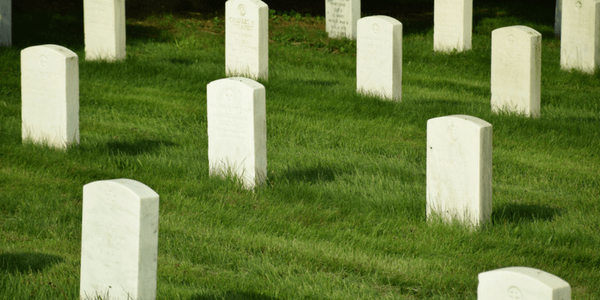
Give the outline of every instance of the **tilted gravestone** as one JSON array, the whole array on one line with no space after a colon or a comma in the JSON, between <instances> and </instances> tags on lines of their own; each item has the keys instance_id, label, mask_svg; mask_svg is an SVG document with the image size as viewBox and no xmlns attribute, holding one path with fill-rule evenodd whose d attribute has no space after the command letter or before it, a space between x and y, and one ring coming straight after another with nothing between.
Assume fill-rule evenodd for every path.
<instances>
[{"instance_id":1,"label":"tilted gravestone","mask_svg":"<svg viewBox=\"0 0 600 300\"><path fill-rule=\"evenodd\" d=\"M472 29L472 20L473 0L434 0L434 51L447 52L456 51L460 52L471 49Z\"/></svg>"},{"instance_id":2,"label":"tilted gravestone","mask_svg":"<svg viewBox=\"0 0 600 300\"><path fill-rule=\"evenodd\" d=\"M540 33L526 26L511 26L497 29L492 32L491 92L491 106L493 111L505 111L514 112L528 116L535 117L540 117L541 73L541 42L542 38Z\"/></svg>"},{"instance_id":3,"label":"tilted gravestone","mask_svg":"<svg viewBox=\"0 0 600 300\"><path fill-rule=\"evenodd\" d=\"M83 187L83 205L81 261L80 293L81 299L156 299L156 287L159 208L159 195L150 188L142 183L128 179L115 179L94 182L87 184Z\"/></svg>"},{"instance_id":4,"label":"tilted gravestone","mask_svg":"<svg viewBox=\"0 0 600 300\"><path fill-rule=\"evenodd\" d=\"M268 7L264 2L257 0L230 0L226 2L225 43L225 56L226 72L227 76L243 76L255 79L268 79L268 15L269 11Z\"/></svg>"},{"instance_id":5,"label":"tilted gravestone","mask_svg":"<svg viewBox=\"0 0 600 300\"><path fill-rule=\"evenodd\" d=\"M0 46L12 46L12 0L0 0Z\"/></svg>"},{"instance_id":6,"label":"tilted gravestone","mask_svg":"<svg viewBox=\"0 0 600 300\"><path fill-rule=\"evenodd\" d=\"M125 6L125 0L84 0L84 26L85 48L85 60L102 60L111 61L126 59L126 29Z\"/></svg>"},{"instance_id":7,"label":"tilted gravestone","mask_svg":"<svg viewBox=\"0 0 600 300\"><path fill-rule=\"evenodd\" d=\"M231 175L236 176L242 180L245 188L250 189L266 180L267 171L265 87L254 80L240 77L234 77L213 81L207 85L207 108L209 160L210 174L222 176Z\"/></svg>"},{"instance_id":8,"label":"tilted gravestone","mask_svg":"<svg viewBox=\"0 0 600 300\"><path fill-rule=\"evenodd\" d=\"M326 30L328 33L330 38L341 38L356 39L357 35L357 21L359 20L361 13L361 0L326 0Z\"/></svg>"},{"instance_id":9,"label":"tilted gravestone","mask_svg":"<svg viewBox=\"0 0 600 300\"><path fill-rule=\"evenodd\" d=\"M488 222L491 216L492 206L492 125L485 121L475 117L464 115L451 115L428 120L427 126L426 192L427 202L426 210L428 219L439 218L445 221L451 221L455 220L465 224L477 226Z\"/></svg>"},{"instance_id":10,"label":"tilted gravestone","mask_svg":"<svg viewBox=\"0 0 600 300\"><path fill-rule=\"evenodd\" d=\"M478 295L477 299L484 300L502 300L511 299L518 300L522 299L531 300L571 300L571 289L569 284L562 279L554 275L541 270L527 267L508 267L485 272L479 274Z\"/></svg>"},{"instance_id":11,"label":"tilted gravestone","mask_svg":"<svg viewBox=\"0 0 600 300\"><path fill-rule=\"evenodd\" d=\"M567 70L575 69L587 73L594 73L600 66L600 1L596 0L562 0L561 58L560 59L562 69Z\"/></svg>"},{"instance_id":12,"label":"tilted gravestone","mask_svg":"<svg viewBox=\"0 0 600 300\"><path fill-rule=\"evenodd\" d=\"M22 137L24 141L30 140L36 143L46 144L52 147L64 149L69 145L79 143L79 75L78 56L69 49L56 45L42 45L27 48L21 51L21 78L22 100Z\"/></svg>"},{"instance_id":13,"label":"tilted gravestone","mask_svg":"<svg viewBox=\"0 0 600 300\"><path fill-rule=\"evenodd\" d=\"M400 101L402 89L402 24L395 19L387 16L374 16L362 18L358 22L357 49L357 91L360 93L374 95L386 99Z\"/></svg>"}]
</instances>

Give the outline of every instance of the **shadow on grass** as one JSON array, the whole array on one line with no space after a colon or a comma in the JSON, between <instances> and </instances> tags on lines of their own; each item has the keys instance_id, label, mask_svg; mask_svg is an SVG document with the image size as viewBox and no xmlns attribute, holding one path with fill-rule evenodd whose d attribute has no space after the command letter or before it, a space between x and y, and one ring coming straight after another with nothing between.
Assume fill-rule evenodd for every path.
<instances>
[{"instance_id":1,"label":"shadow on grass","mask_svg":"<svg viewBox=\"0 0 600 300\"><path fill-rule=\"evenodd\" d=\"M39 253L18 252L20 253L4 253L0 254L0 271L9 273L30 272L38 272L54 264L60 263L64 260L57 256Z\"/></svg>"},{"instance_id":2,"label":"shadow on grass","mask_svg":"<svg viewBox=\"0 0 600 300\"><path fill-rule=\"evenodd\" d=\"M494 210L492 214L492 222L495 224L509 223L518 224L535 221L550 221L560 214L560 210L552 207L527 204L505 204Z\"/></svg>"},{"instance_id":3,"label":"shadow on grass","mask_svg":"<svg viewBox=\"0 0 600 300\"><path fill-rule=\"evenodd\" d=\"M111 154L116 154L137 155L151 152L161 147L168 146L173 146L177 144L169 141L161 141L146 139L140 139L142 140L130 141L112 141L107 143L106 146Z\"/></svg>"},{"instance_id":4,"label":"shadow on grass","mask_svg":"<svg viewBox=\"0 0 600 300\"><path fill-rule=\"evenodd\" d=\"M277 300L277 298L266 296L262 294L251 292L236 292L230 291L222 294L197 295L191 297L191 300L223 300L221 299L230 300Z\"/></svg>"}]
</instances>

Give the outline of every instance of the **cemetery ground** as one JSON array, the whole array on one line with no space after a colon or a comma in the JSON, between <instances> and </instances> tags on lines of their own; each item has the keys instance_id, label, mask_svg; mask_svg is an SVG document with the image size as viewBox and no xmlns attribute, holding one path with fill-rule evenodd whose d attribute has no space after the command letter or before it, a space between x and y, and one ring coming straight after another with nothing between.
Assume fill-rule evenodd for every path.
<instances>
[{"instance_id":1,"label":"cemetery ground","mask_svg":"<svg viewBox=\"0 0 600 300\"><path fill-rule=\"evenodd\" d=\"M356 94L355 41L327 39L323 18L286 13L270 14L269 81L260 81L266 87L268 182L250 192L234 179L208 178L206 84L225 77L223 15L161 15L127 20L127 60L114 63L84 61L82 16L45 13L15 15L14 47L0 50L0 299L76 299L79 295L82 200L82 185L98 180L129 178L145 183L160 195L157 299L476 299L478 273L508 266L528 266L546 271L570 282L573 299L600 299L600 76L559 70L560 41L552 35L553 24L523 17L499 8L475 10L473 50L458 54L433 53L432 27L424 27L419 19L403 21L403 90L401 103ZM493 124L493 210L491 223L482 229L425 221L426 120L451 114L468 114ZM49 43L63 45L80 55L80 144L63 151L21 142L20 52L24 47ZM508 113L493 114L490 108L491 30L510 25L528 25L543 34L541 118L528 118Z\"/></svg>"}]
</instances>

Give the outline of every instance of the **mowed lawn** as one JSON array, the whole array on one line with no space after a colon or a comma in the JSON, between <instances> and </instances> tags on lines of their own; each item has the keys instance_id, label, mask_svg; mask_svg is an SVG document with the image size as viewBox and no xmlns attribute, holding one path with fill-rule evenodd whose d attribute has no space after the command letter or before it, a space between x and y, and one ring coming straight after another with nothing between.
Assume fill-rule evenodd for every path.
<instances>
[{"instance_id":1,"label":"mowed lawn","mask_svg":"<svg viewBox=\"0 0 600 300\"><path fill-rule=\"evenodd\" d=\"M224 77L224 14L169 14L127 19L127 60L114 63L84 61L82 15L34 11L15 12L14 47L0 49L0 299L76 299L79 295L82 201L82 185L99 180L130 178L146 184L160 195L157 299L477 299L478 273L508 266L525 266L545 270L571 283L573 299L600 299L600 76L560 70L560 40L553 36L553 24L533 16L537 12L524 9L517 13L502 4L474 5L473 49L463 53L433 53L432 11L393 15L404 25L402 102L391 102L356 94L356 42L328 39L322 17L272 11L270 15L269 81L259 81L266 87L268 182L250 192L233 179L208 178L206 84ZM493 211L490 225L474 231L460 225L426 221L426 120L455 113L479 117L493 125ZM80 144L63 152L21 141L20 51L27 47L47 43L63 45L79 54L80 84ZM510 25L528 25L543 34L541 117L534 119L508 113L492 114L490 107L491 30Z\"/></svg>"}]
</instances>

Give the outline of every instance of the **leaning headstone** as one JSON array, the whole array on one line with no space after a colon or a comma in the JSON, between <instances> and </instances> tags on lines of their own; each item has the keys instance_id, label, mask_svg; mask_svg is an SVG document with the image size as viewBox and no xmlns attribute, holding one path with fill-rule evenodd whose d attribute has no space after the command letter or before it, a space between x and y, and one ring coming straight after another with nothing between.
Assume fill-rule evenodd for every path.
<instances>
[{"instance_id":1,"label":"leaning headstone","mask_svg":"<svg viewBox=\"0 0 600 300\"><path fill-rule=\"evenodd\" d=\"M434 0L434 51L447 52L455 51L460 52L471 49L472 25L472 20L473 0Z\"/></svg>"},{"instance_id":2,"label":"leaning headstone","mask_svg":"<svg viewBox=\"0 0 600 300\"><path fill-rule=\"evenodd\" d=\"M125 0L84 0L84 26L85 48L85 60L101 60L112 61L125 59L126 55L126 29L125 6Z\"/></svg>"},{"instance_id":3,"label":"leaning headstone","mask_svg":"<svg viewBox=\"0 0 600 300\"><path fill-rule=\"evenodd\" d=\"M561 43L561 67L564 71L573 69L592 74L600 67L600 1L596 0L562 0L562 20Z\"/></svg>"},{"instance_id":4,"label":"leaning headstone","mask_svg":"<svg viewBox=\"0 0 600 300\"><path fill-rule=\"evenodd\" d=\"M361 0L326 0L326 30L328 33L330 38L341 38L356 39L357 35L357 21L359 20L361 13Z\"/></svg>"},{"instance_id":5,"label":"leaning headstone","mask_svg":"<svg viewBox=\"0 0 600 300\"><path fill-rule=\"evenodd\" d=\"M561 34L561 30L562 12L562 0L556 0L555 15L554 33L557 38L560 38Z\"/></svg>"},{"instance_id":6,"label":"leaning headstone","mask_svg":"<svg viewBox=\"0 0 600 300\"><path fill-rule=\"evenodd\" d=\"M155 299L156 295L158 243L159 195L149 187L137 181L128 179L115 179L94 182L87 184L83 187L83 205L81 261L80 293L81 299Z\"/></svg>"},{"instance_id":7,"label":"leaning headstone","mask_svg":"<svg viewBox=\"0 0 600 300\"><path fill-rule=\"evenodd\" d=\"M47 144L52 147L64 149L69 145L79 143L79 75L78 56L69 49L56 45L42 45L27 48L21 51L21 79L22 101L22 140L30 140L35 143Z\"/></svg>"},{"instance_id":8,"label":"leaning headstone","mask_svg":"<svg viewBox=\"0 0 600 300\"><path fill-rule=\"evenodd\" d=\"M387 16L374 16L362 18L358 22L357 49L357 91L360 93L374 95L386 99L400 101L402 88L402 24L395 19Z\"/></svg>"},{"instance_id":9,"label":"leaning headstone","mask_svg":"<svg viewBox=\"0 0 600 300\"><path fill-rule=\"evenodd\" d=\"M508 267L485 272L479 274L478 294L477 299L484 300L518 300L522 299L533 300L571 300L571 289L569 284L562 279L554 275L541 270L525 267Z\"/></svg>"},{"instance_id":10,"label":"leaning headstone","mask_svg":"<svg viewBox=\"0 0 600 300\"><path fill-rule=\"evenodd\" d=\"M226 72L227 76L243 76L255 79L268 79L268 6L264 2L257 0L230 0L226 2L225 43L225 56Z\"/></svg>"},{"instance_id":11,"label":"leaning headstone","mask_svg":"<svg viewBox=\"0 0 600 300\"><path fill-rule=\"evenodd\" d=\"M0 0L0 46L12 46L12 0Z\"/></svg>"},{"instance_id":12,"label":"leaning headstone","mask_svg":"<svg viewBox=\"0 0 600 300\"><path fill-rule=\"evenodd\" d=\"M492 33L491 92L491 103L492 111L502 111L515 112L526 116L539 117L540 113L541 73L541 34L531 28L524 26L512 26L496 29Z\"/></svg>"},{"instance_id":13,"label":"leaning headstone","mask_svg":"<svg viewBox=\"0 0 600 300\"><path fill-rule=\"evenodd\" d=\"M254 80L240 77L234 77L213 81L207 85L208 150L210 174L222 176L232 175L241 179L245 188L250 189L266 180L267 171L265 87Z\"/></svg>"},{"instance_id":14,"label":"leaning headstone","mask_svg":"<svg viewBox=\"0 0 600 300\"><path fill-rule=\"evenodd\" d=\"M477 226L486 223L491 218L492 204L492 125L485 121L475 117L464 115L454 115L430 119L427 123L427 158L426 175L427 219L440 218L445 221L458 221L465 224Z\"/></svg>"}]
</instances>

